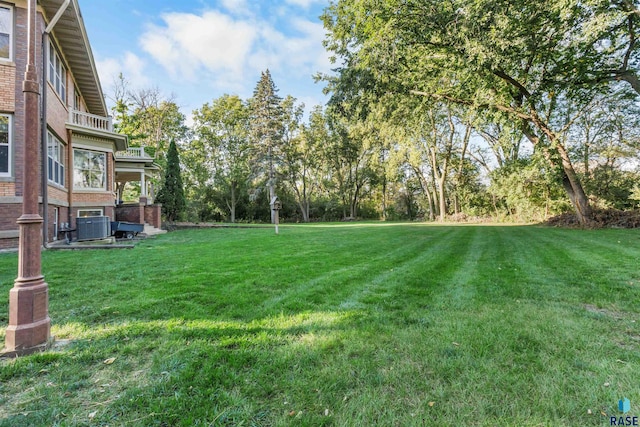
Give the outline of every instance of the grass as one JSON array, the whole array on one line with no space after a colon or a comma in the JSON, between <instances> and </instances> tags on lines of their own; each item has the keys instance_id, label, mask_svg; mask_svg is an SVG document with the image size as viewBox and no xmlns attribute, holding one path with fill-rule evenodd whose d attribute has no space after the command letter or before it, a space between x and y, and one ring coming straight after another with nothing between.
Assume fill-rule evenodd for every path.
<instances>
[{"instance_id":1,"label":"grass","mask_svg":"<svg viewBox=\"0 0 640 427\"><path fill-rule=\"evenodd\" d=\"M640 415L640 267L640 230L571 230L531 227L346 224L334 225L282 226L277 237L270 229L224 229L180 231L144 241L132 250L43 252L43 272L49 285L52 334L72 344L40 354L0 361L0 426L30 425L191 426L203 425L308 426L421 426L444 425L489 426L609 426L620 397L631 399L631 415ZM0 267L0 325L7 325L8 292L16 276L17 254L1 254Z\"/></svg>"}]
</instances>

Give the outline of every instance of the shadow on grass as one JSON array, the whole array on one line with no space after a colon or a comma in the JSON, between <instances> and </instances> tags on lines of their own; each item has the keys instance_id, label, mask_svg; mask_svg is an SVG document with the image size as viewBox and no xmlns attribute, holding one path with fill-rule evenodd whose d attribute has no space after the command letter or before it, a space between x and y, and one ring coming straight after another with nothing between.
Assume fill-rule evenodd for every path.
<instances>
[{"instance_id":1,"label":"shadow on grass","mask_svg":"<svg viewBox=\"0 0 640 427\"><path fill-rule=\"evenodd\" d=\"M361 331L367 316L357 311L340 312L308 312L290 316L278 315L245 323L237 321L167 319L150 321L129 320L98 326L79 323L58 325L59 332L80 338L59 349L13 361L4 361L0 367L1 390L0 407L5 408L0 425L51 425L57 423L79 426L88 421L95 423L134 423L146 418L150 425L190 425L197 422L214 420L220 425L234 425L245 422L267 426L274 419L292 417L293 404L308 413L299 416L309 422L328 421L323 403L311 412L309 402L317 399L317 389L327 383L339 384L338 378L327 378L321 372L324 361L344 348L344 342ZM344 386L344 394L355 385Z\"/></svg>"}]
</instances>

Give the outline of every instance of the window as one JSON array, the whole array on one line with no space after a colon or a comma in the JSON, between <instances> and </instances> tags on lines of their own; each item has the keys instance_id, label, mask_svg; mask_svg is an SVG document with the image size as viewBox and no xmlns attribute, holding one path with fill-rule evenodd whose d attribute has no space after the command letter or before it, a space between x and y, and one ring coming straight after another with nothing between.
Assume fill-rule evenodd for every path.
<instances>
[{"instance_id":1,"label":"window","mask_svg":"<svg viewBox=\"0 0 640 427\"><path fill-rule=\"evenodd\" d=\"M78 210L77 216L80 218L92 217L97 216L103 216L103 210L99 209L92 209L90 210Z\"/></svg>"},{"instance_id":2,"label":"window","mask_svg":"<svg viewBox=\"0 0 640 427\"><path fill-rule=\"evenodd\" d=\"M0 59L5 59L12 60L13 52L13 25L12 8L0 4Z\"/></svg>"},{"instance_id":3,"label":"window","mask_svg":"<svg viewBox=\"0 0 640 427\"><path fill-rule=\"evenodd\" d=\"M11 166L12 134L11 117L10 115L0 114L0 176L11 176Z\"/></svg>"},{"instance_id":4,"label":"window","mask_svg":"<svg viewBox=\"0 0 640 427\"><path fill-rule=\"evenodd\" d=\"M79 111L83 110L82 109L81 107L82 105L81 100L81 96L77 86L74 86L74 110Z\"/></svg>"},{"instance_id":5,"label":"window","mask_svg":"<svg viewBox=\"0 0 640 427\"><path fill-rule=\"evenodd\" d=\"M64 146L58 139L49 132L47 133L48 153L48 180L61 186L65 186L65 171L64 152L65 154Z\"/></svg>"},{"instance_id":6,"label":"window","mask_svg":"<svg viewBox=\"0 0 640 427\"><path fill-rule=\"evenodd\" d=\"M59 95L63 102L66 102L66 70L60 57L51 42L49 45L49 67L48 80L51 84L58 95Z\"/></svg>"},{"instance_id":7,"label":"window","mask_svg":"<svg viewBox=\"0 0 640 427\"><path fill-rule=\"evenodd\" d=\"M106 154L86 150L74 149L74 188L79 189L87 189L106 190Z\"/></svg>"}]
</instances>

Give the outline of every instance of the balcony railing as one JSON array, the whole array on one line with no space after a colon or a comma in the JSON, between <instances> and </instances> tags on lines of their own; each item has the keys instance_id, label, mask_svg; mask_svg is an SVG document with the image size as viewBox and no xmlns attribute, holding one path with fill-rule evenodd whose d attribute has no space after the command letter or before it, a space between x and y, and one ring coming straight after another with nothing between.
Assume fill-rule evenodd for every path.
<instances>
[{"instance_id":1,"label":"balcony railing","mask_svg":"<svg viewBox=\"0 0 640 427\"><path fill-rule=\"evenodd\" d=\"M105 117L92 114L71 109L69 112L69 122L72 124L89 128L96 130L108 132L113 132L113 123L111 117Z\"/></svg>"},{"instance_id":2,"label":"balcony railing","mask_svg":"<svg viewBox=\"0 0 640 427\"><path fill-rule=\"evenodd\" d=\"M116 157L125 158L139 158L152 159L152 157L148 155L145 151L144 147L130 147L124 151L120 151L116 152Z\"/></svg>"}]
</instances>

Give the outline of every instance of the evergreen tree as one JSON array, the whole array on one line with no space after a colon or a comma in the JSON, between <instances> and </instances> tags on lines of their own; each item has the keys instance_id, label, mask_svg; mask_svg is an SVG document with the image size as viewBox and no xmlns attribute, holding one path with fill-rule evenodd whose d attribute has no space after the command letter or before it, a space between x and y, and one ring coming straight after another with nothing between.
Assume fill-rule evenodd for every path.
<instances>
[{"instance_id":1,"label":"evergreen tree","mask_svg":"<svg viewBox=\"0 0 640 427\"><path fill-rule=\"evenodd\" d=\"M178 151L174 140L172 140L167 154L167 165L164 179L164 183L156 198L157 202L162 204L162 209L168 221L176 221L181 217L186 207L186 202L183 188Z\"/></svg>"},{"instance_id":2,"label":"evergreen tree","mask_svg":"<svg viewBox=\"0 0 640 427\"><path fill-rule=\"evenodd\" d=\"M276 167L279 162L283 131L283 123L281 103L281 99L277 94L277 89L271 77L269 70L261 73L261 77L254 91L253 97L250 102L251 114L251 136L254 144L254 160L258 174L264 174L268 176L267 182L270 202L276 195L275 191L276 183ZM271 211L271 222L274 223L274 212Z\"/></svg>"}]
</instances>

